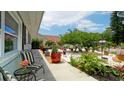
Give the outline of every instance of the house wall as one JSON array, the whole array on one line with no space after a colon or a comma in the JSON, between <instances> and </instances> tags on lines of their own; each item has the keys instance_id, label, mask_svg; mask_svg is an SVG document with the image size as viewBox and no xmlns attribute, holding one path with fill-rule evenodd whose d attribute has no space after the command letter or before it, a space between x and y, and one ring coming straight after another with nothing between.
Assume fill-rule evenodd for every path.
<instances>
[{"instance_id":1,"label":"house wall","mask_svg":"<svg viewBox=\"0 0 124 93\"><path fill-rule=\"evenodd\" d=\"M14 55L10 58L7 60L6 60L0 64L1 67L5 69L5 70L9 72L13 75L13 73L16 69L20 68L20 64L19 66L21 60L20 55L19 57L18 53L14 53L16 54Z\"/></svg>"},{"instance_id":2,"label":"house wall","mask_svg":"<svg viewBox=\"0 0 124 93\"><path fill-rule=\"evenodd\" d=\"M5 48L4 44L5 40L4 41L5 37L4 39L5 23L4 25L5 21L5 13L6 12L2 11L2 19L1 17L2 20L1 25L2 23L1 27L2 26L0 30L1 31L0 34L0 66L12 74L13 74L13 73L16 69L20 68L20 62L21 60L19 55L19 51L23 50L22 49L22 21L20 17L18 16L17 12L10 12L8 13L12 15L11 16L18 22L18 30L17 45L17 49L15 50L13 50L9 52L5 53L4 50L4 46Z\"/></svg>"}]
</instances>

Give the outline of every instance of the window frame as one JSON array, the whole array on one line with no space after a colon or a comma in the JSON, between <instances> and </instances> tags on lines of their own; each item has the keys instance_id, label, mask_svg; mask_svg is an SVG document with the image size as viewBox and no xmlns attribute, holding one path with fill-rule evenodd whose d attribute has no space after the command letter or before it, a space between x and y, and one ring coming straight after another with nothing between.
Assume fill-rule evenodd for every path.
<instances>
[{"instance_id":1,"label":"window frame","mask_svg":"<svg viewBox=\"0 0 124 93\"><path fill-rule=\"evenodd\" d=\"M15 17L14 18L13 14L8 11L7 11L4 13L8 12L8 14L12 17L15 22L16 20L17 25L18 23L18 28L17 35L11 33L6 31L5 29L6 23L4 22L4 32L3 30L4 34L4 55L8 55L12 53L13 52L18 50L18 41L19 29L19 23ZM16 49L11 50L7 52L5 52L5 34L7 34L14 37L15 39L16 37ZM4 14L5 18L4 20L5 22L6 17Z\"/></svg>"},{"instance_id":2,"label":"window frame","mask_svg":"<svg viewBox=\"0 0 124 93\"><path fill-rule=\"evenodd\" d=\"M18 37L17 42L17 49L16 50L12 50L12 51L6 53L4 52L5 46L4 47L5 39L5 33L4 35L5 29L5 11L1 11L1 27L0 42L0 53L1 51L0 58L0 62L1 66L3 66L10 63L11 61L12 63L12 60L16 58L18 55L18 51L21 51L22 49L22 25L23 21L22 20L18 14L18 12L12 11L8 11L9 13L18 24L18 28L17 39Z\"/></svg>"}]
</instances>

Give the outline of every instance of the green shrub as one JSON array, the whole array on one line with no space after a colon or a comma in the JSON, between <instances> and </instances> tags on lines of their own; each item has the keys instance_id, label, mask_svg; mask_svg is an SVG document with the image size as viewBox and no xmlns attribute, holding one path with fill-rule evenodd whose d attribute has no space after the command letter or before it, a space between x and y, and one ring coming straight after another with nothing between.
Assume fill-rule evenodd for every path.
<instances>
[{"instance_id":1,"label":"green shrub","mask_svg":"<svg viewBox=\"0 0 124 93\"><path fill-rule=\"evenodd\" d=\"M45 46L48 47L52 47L54 44L54 42L50 41L46 41Z\"/></svg>"},{"instance_id":2,"label":"green shrub","mask_svg":"<svg viewBox=\"0 0 124 93\"><path fill-rule=\"evenodd\" d=\"M52 49L52 53L54 53L58 52L58 47L55 45L53 45Z\"/></svg>"},{"instance_id":3,"label":"green shrub","mask_svg":"<svg viewBox=\"0 0 124 93\"><path fill-rule=\"evenodd\" d=\"M71 62L69 63L73 66L77 67L81 70L86 72L87 73L91 75L95 75L99 76L103 78L106 78L108 80L119 80L124 78L124 73L119 71L119 70L116 69L108 66L103 65L103 64L105 61L100 59L95 55L91 53L90 54L88 53L84 54L78 59L80 60L75 59L71 57Z\"/></svg>"},{"instance_id":4,"label":"green shrub","mask_svg":"<svg viewBox=\"0 0 124 93\"><path fill-rule=\"evenodd\" d=\"M79 63L79 61L78 60L73 58L72 56L70 59L71 60L70 63L72 66L77 67L78 67Z\"/></svg>"},{"instance_id":5,"label":"green shrub","mask_svg":"<svg viewBox=\"0 0 124 93\"><path fill-rule=\"evenodd\" d=\"M101 65L101 61L102 62L104 61L100 59L94 54L90 54L92 53L89 54L89 53L83 55L82 55L80 59L81 60L82 60L82 63L79 65L81 65L80 68L81 66L81 70L85 70L87 73L92 74L96 74L96 70L100 70ZM84 61L84 64L82 64L83 63Z\"/></svg>"},{"instance_id":6,"label":"green shrub","mask_svg":"<svg viewBox=\"0 0 124 93\"><path fill-rule=\"evenodd\" d=\"M71 58L71 63L70 61L71 65L72 65L79 68L81 70L86 72L90 74L96 74L97 71L100 70L101 62L102 62L104 61L100 59L94 54L89 53L91 54L87 53L85 53L87 54L83 54L79 59L79 60Z\"/></svg>"},{"instance_id":7,"label":"green shrub","mask_svg":"<svg viewBox=\"0 0 124 93\"><path fill-rule=\"evenodd\" d=\"M42 40L37 39L33 39L32 42L32 49L39 49L40 47L41 42L42 44Z\"/></svg>"},{"instance_id":8,"label":"green shrub","mask_svg":"<svg viewBox=\"0 0 124 93\"><path fill-rule=\"evenodd\" d=\"M124 43L121 43L120 45L123 50L124 48Z\"/></svg>"}]
</instances>

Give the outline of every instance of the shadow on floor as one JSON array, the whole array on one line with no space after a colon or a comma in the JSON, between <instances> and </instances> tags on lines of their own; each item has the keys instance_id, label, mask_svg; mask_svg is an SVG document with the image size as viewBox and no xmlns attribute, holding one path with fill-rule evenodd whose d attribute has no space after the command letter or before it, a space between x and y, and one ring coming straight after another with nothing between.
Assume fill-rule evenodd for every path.
<instances>
[{"instance_id":1,"label":"shadow on floor","mask_svg":"<svg viewBox=\"0 0 124 93\"><path fill-rule=\"evenodd\" d=\"M56 80L52 73L45 62L42 58L38 50L33 50L32 53L33 51L33 55L36 62L39 62L43 64L45 69L45 73L44 75L42 69L37 72L36 75L38 81L42 80L47 81L56 81Z\"/></svg>"},{"instance_id":2,"label":"shadow on floor","mask_svg":"<svg viewBox=\"0 0 124 93\"><path fill-rule=\"evenodd\" d=\"M46 81L56 81L55 77L53 75L46 64L42 58L42 61L41 61L44 65L45 70L45 74L42 73L42 69L38 71L40 72L37 73L37 80L38 80L42 79L40 80L44 79Z\"/></svg>"}]
</instances>

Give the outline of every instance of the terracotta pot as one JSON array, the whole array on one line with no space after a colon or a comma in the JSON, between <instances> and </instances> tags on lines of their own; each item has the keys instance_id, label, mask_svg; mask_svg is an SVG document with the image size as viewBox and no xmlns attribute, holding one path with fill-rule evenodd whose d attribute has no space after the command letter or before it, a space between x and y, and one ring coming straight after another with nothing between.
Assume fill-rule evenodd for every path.
<instances>
[{"instance_id":1,"label":"terracotta pot","mask_svg":"<svg viewBox=\"0 0 124 93\"><path fill-rule=\"evenodd\" d=\"M119 54L118 56L117 54L117 58L122 61L124 61L124 55Z\"/></svg>"},{"instance_id":2,"label":"terracotta pot","mask_svg":"<svg viewBox=\"0 0 124 93\"><path fill-rule=\"evenodd\" d=\"M61 62L61 53L57 52L58 53L51 53L51 57L52 63L57 63Z\"/></svg>"}]
</instances>

